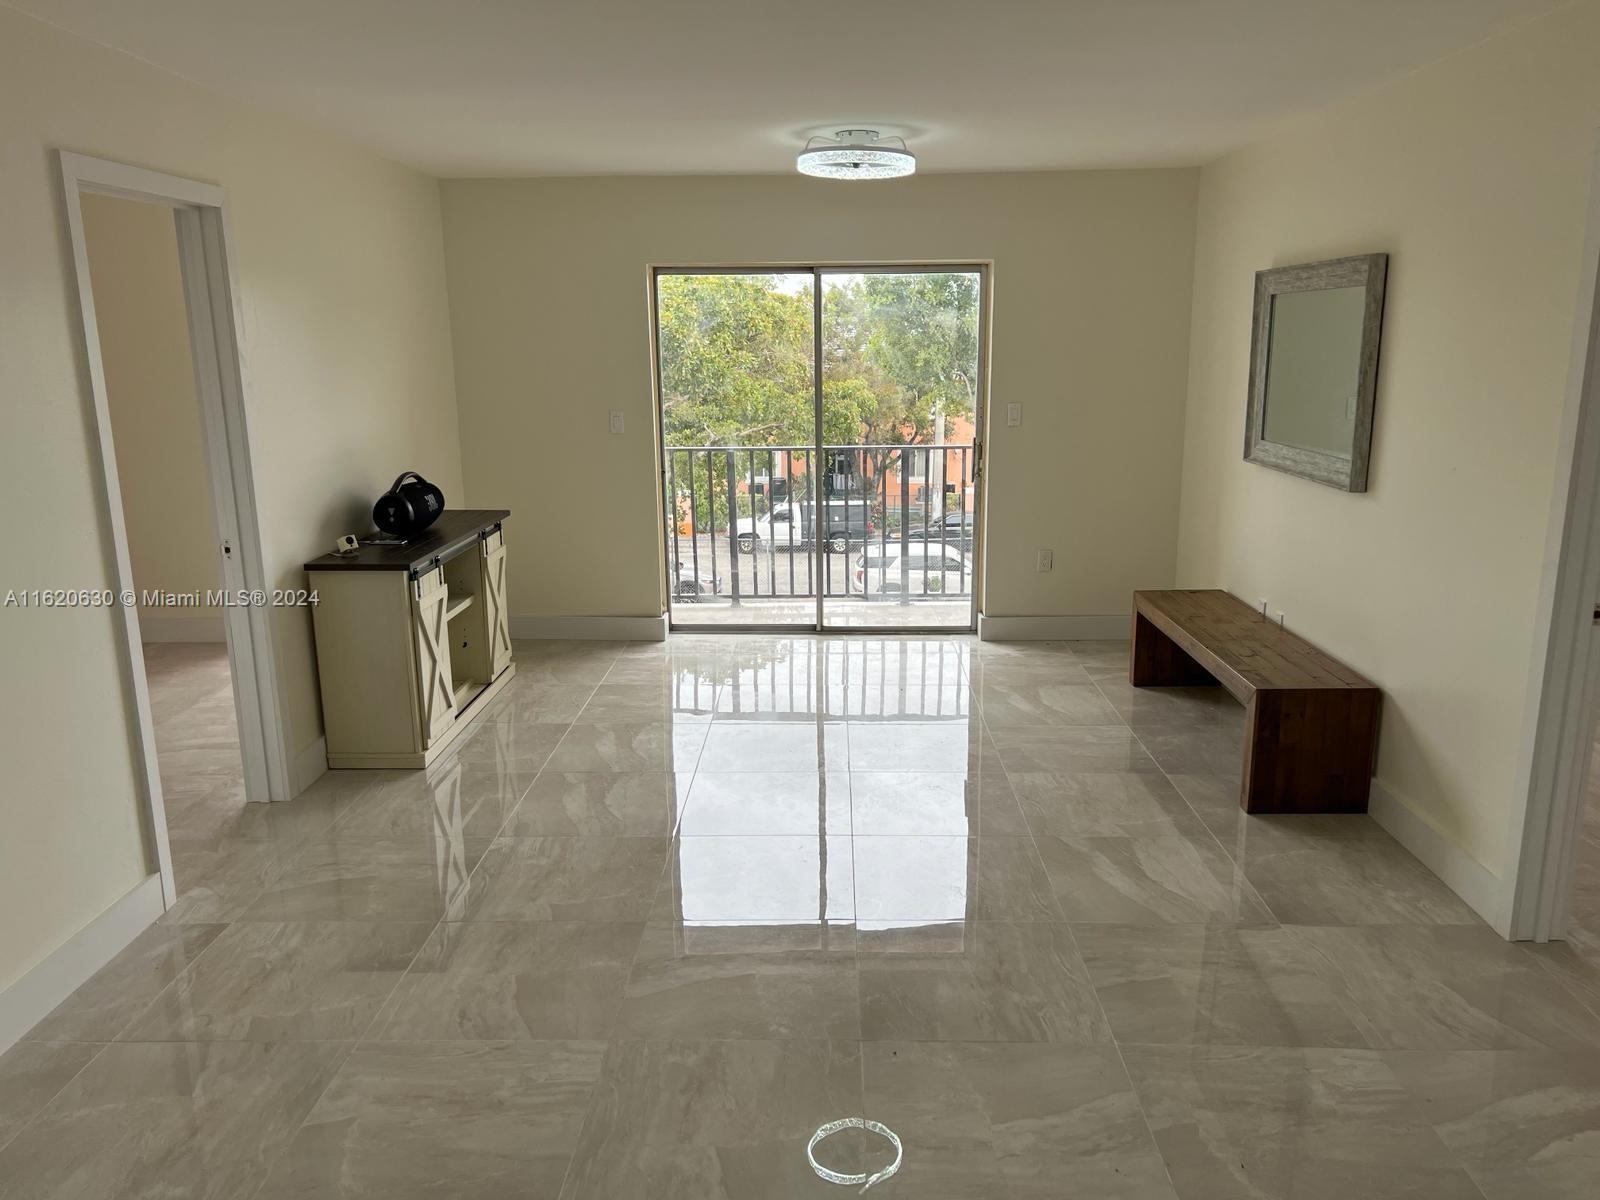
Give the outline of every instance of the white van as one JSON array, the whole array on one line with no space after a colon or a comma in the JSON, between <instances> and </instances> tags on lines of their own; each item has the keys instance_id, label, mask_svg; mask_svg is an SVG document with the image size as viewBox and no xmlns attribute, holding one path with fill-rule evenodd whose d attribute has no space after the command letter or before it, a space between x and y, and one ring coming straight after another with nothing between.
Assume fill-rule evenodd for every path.
<instances>
[{"instance_id":1,"label":"white van","mask_svg":"<svg viewBox=\"0 0 1600 1200\"><path fill-rule=\"evenodd\" d=\"M739 518L737 542L741 551L750 552L763 545L769 545L779 550L787 550L791 545L797 550L810 548L813 544L812 503L803 501L775 505L768 515ZM865 544L875 532L867 506L859 499L831 499L824 502L825 521L822 537L828 549L836 553L846 552L851 546Z\"/></svg>"}]
</instances>

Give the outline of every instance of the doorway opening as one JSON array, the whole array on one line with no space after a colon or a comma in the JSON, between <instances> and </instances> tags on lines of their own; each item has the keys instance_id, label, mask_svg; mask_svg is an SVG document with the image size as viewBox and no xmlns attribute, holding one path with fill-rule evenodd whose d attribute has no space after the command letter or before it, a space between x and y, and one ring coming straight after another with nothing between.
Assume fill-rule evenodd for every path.
<instances>
[{"instance_id":1,"label":"doorway opening","mask_svg":"<svg viewBox=\"0 0 1600 1200\"><path fill-rule=\"evenodd\" d=\"M246 802L289 799L292 790L277 701L262 555L237 342L224 193L214 185L61 151L60 158L113 560L114 607L122 642L124 687L135 718L147 848L167 909L192 885L174 865L174 837L208 840L244 819Z\"/></svg>"},{"instance_id":2,"label":"doorway opening","mask_svg":"<svg viewBox=\"0 0 1600 1200\"><path fill-rule=\"evenodd\" d=\"M664 558L672 629L723 629L966 631L974 629L981 588L982 445L986 396L988 269L983 265L658 268L651 273L664 523Z\"/></svg>"},{"instance_id":3,"label":"doorway opening","mask_svg":"<svg viewBox=\"0 0 1600 1200\"><path fill-rule=\"evenodd\" d=\"M1519 781L1526 789L1512 827L1514 859L1502 885L1495 925L1513 940L1568 940L1572 954L1565 962L1588 987L1600 978L1600 785L1596 759L1600 757L1600 482L1600 142L1591 167L1588 226L1583 252L1547 544L1547 558L1535 630L1532 696Z\"/></svg>"}]
</instances>

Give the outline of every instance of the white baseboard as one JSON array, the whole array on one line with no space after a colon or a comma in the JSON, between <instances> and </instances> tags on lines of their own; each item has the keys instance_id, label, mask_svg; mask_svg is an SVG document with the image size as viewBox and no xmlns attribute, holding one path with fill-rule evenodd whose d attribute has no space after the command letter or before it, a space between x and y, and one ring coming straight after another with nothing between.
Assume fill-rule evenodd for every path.
<instances>
[{"instance_id":1,"label":"white baseboard","mask_svg":"<svg viewBox=\"0 0 1600 1200\"><path fill-rule=\"evenodd\" d=\"M149 643L225 643L226 637L222 614L211 615L159 616L141 611L139 618L140 640Z\"/></svg>"},{"instance_id":2,"label":"white baseboard","mask_svg":"<svg viewBox=\"0 0 1600 1200\"><path fill-rule=\"evenodd\" d=\"M297 796L309 787L328 770L326 737L318 737L316 741L295 756L290 766L290 780L292 796Z\"/></svg>"},{"instance_id":3,"label":"white baseboard","mask_svg":"<svg viewBox=\"0 0 1600 1200\"><path fill-rule=\"evenodd\" d=\"M656 616L511 616L509 624L513 639L542 640L659 641L665 640L668 627L667 614Z\"/></svg>"},{"instance_id":4,"label":"white baseboard","mask_svg":"<svg viewBox=\"0 0 1600 1200\"><path fill-rule=\"evenodd\" d=\"M978 621L978 636L981 641L1127 640L1130 635L1130 618L1127 614L1106 615L990 616L981 612Z\"/></svg>"},{"instance_id":5,"label":"white baseboard","mask_svg":"<svg viewBox=\"0 0 1600 1200\"><path fill-rule=\"evenodd\" d=\"M1504 911L1503 890L1500 879L1481 863L1451 842L1375 778L1372 782L1369 799L1369 815L1397 841L1427 867L1502 936L1509 936L1509 914Z\"/></svg>"},{"instance_id":6,"label":"white baseboard","mask_svg":"<svg viewBox=\"0 0 1600 1200\"><path fill-rule=\"evenodd\" d=\"M4 1052L153 923L164 911L160 875L149 876L0 994L0 1053Z\"/></svg>"}]
</instances>

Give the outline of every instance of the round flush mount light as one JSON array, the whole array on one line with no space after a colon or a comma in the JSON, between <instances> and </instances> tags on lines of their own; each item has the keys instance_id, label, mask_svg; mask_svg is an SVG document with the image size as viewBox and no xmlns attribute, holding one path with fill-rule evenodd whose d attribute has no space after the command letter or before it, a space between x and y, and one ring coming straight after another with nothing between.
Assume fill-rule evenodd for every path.
<instances>
[{"instance_id":1,"label":"round flush mount light","mask_svg":"<svg viewBox=\"0 0 1600 1200\"><path fill-rule=\"evenodd\" d=\"M903 138L883 138L876 130L849 129L838 131L832 138L812 137L797 157L797 169L801 174L830 179L862 180L896 178L913 174L916 168L916 157L907 149ZM899 142L898 147L886 143L890 141Z\"/></svg>"}]
</instances>

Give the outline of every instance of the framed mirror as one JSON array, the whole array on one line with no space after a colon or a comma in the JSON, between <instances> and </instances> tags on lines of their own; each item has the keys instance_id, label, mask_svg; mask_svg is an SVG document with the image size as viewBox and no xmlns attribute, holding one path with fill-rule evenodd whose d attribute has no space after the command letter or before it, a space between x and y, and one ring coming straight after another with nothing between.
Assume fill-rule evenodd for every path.
<instances>
[{"instance_id":1,"label":"framed mirror","mask_svg":"<svg viewBox=\"0 0 1600 1200\"><path fill-rule=\"evenodd\" d=\"M1370 451L1388 255L1372 254L1260 271L1255 278L1254 316L1244 459L1349 492L1365 492Z\"/></svg>"}]
</instances>

